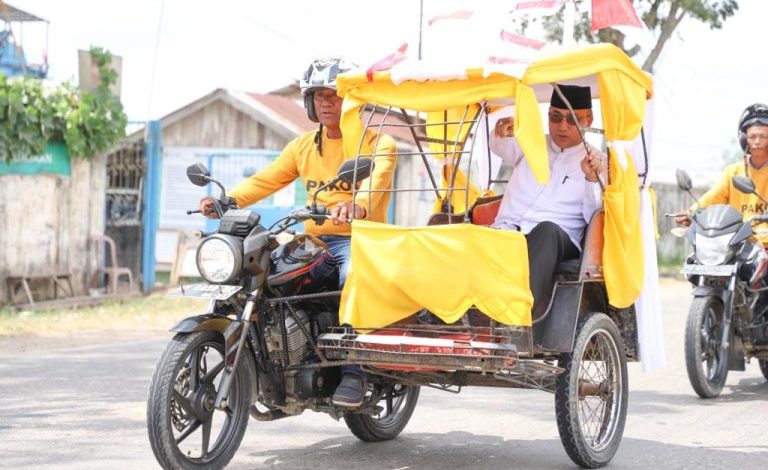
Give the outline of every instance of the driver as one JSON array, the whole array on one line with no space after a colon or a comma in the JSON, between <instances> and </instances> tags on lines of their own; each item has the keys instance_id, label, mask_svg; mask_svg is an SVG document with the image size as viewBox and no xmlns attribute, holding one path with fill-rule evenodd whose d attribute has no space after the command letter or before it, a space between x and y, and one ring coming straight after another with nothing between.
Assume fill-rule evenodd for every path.
<instances>
[{"instance_id":1,"label":"driver","mask_svg":"<svg viewBox=\"0 0 768 470\"><path fill-rule=\"evenodd\" d=\"M238 207L246 207L268 196L301 178L308 192L308 204L312 202L313 190L334 177L345 159L340 124L342 100L336 93L336 75L352 69L352 65L340 58L314 59L299 82L309 119L320 124L318 130L308 132L289 142L278 157L267 167L240 183L229 195L236 200ZM338 271L339 289L343 288L349 268L351 227L346 221L351 218L385 222L391 193L387 191L358 193L354 204L351 185L340 183L329 187L318 194L317 201L330 209L332 224L319 225L310 220L305 222L305 232L317 236L327 244L330 256L312 272L314 279L326 278ZM391 137L367 129L360 153L382 155L376 157L372 178L372 190L390 189L396 162L396 144ZM342 406L360 406L366 389L366 375L357 368L342 368L343 378L333 397L333 403ZM205 197L200 202L199 208L202 214L210 218L216 218L213 197ZM368 188L368 180L357 185Z\"/></svg>"},{"instance_id":2,"label":"driver","mask_svg":"<svg viewBox=\"0 0 768 470\"><path fill-rule=\"evenodd\" d=\"M701 197L697 203L675 218L676 222L687 227L691 224L690 215L698 208L703 208L717 204L728 204L740 211L745 219L753 215L761 214L768 209L755 194L744 194L733 186L732 177L738 175L744 175L750 178L755 184L756 192L764 196L768 194L768 105L756 103L746 107L739 120L738 127L739 142L744 153L743 161L729 165L723 171L720 180ZM758 240L764 244L768 244L768 234L757 234Z\"/></svg>"}]
</instances>

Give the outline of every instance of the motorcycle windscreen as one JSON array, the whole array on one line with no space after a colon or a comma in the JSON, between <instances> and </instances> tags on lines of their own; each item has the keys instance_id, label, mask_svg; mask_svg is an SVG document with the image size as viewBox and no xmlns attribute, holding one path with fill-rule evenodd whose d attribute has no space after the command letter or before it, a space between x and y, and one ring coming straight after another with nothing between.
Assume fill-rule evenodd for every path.
<instances>
[{"instance_id":1,"label":"motorcycle windscreen","mask_svg":"<svg viewBox=\"0 0 768 470\"><path fill-rule=\"evenodd\" d=\"M422 227L402 227L359 220L352 223L351 254L351 267L341 296L340 323L359 328L378 328L393 324L425 308L447 323L456 322L472 305L501 324L517 326L530 326L533 299L529 287L528 256L525 238L521 233L468 224L458 224Z\"/></svg>"}]
</instances>

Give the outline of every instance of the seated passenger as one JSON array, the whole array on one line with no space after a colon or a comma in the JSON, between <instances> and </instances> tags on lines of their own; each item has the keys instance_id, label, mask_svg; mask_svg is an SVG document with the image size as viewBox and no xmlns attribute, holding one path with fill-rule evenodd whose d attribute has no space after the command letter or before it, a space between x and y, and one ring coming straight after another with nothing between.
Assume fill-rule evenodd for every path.
<instances>
[{"instance_id":1,"label":"seated passenger","mask_svg":"<svg viewBox=\"0 0 768 470\"><path fill-rule=\"evenodd\" d=\"M605 173L605 155L584 141L567 106L554 89L548 113L549 133L546 139L549 159L550 179L544 184L538 183L514 136L512 118L503 118L497 122L490 142L491 150L514 168L492 227L521 231L527 240L531 291L534 299L533 312L535 318L545 313L554 284L554 270L561 261L580 257L580 242L586 226L594 213L602 207L602 195L597 172ZM589 127L593 122L591 92L589 87L558 85L572 107L581 127Z\"/></svg>"}]
</instances>

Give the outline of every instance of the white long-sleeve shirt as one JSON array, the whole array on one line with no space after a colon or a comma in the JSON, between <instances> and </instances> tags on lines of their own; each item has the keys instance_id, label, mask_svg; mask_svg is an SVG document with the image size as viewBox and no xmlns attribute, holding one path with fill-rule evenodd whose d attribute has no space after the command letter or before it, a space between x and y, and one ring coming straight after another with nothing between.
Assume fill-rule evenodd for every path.
<instances>
[{"instance_id":1,"label":"white long-sleeve shirt","mask_svg":"<svg viewBox=\"0 0 768 470\"><path fill-rule=\"evenodd\" d=\"M587 181L579 163L587 152L582 144L563 150L554 144L549 136L546 137L549 159L550 179L544 186L538 183L516 139L512 137L498 138L492 135L490 144L491 150L514 169L503 196L499 210L493 226L505 229L518 229L526 235L540 222L549 221L558 225L566 232L575 246L581 250L581 239L587 223L595 212L602 207L602 196L599 184ZM589 145L590 150L597 152L604 158L603 154Z\"/></svg>"}]
</instances>

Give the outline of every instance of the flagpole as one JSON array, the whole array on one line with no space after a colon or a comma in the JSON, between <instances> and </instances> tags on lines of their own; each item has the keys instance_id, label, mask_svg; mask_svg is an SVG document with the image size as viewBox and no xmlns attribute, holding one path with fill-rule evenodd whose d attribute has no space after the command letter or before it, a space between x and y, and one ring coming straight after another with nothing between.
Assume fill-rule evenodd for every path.
<instances>
[{"instance_id":1,"label":"flagpole","mask_svg":"<svg viewBox=\"0 0 768 470\"><path fill-rule=\"evenodd\" d=\"M563 24L563 29L562 44L565 46L570 46L575 45L575 39L574 34L576 18L576 9L574 0L566 0L564 5Z\"/></svg>"},{"instance_id":2,"label":"flagpole","mask_svg":"<svg viewBox=\"0 0 768 470\"><path fill-rule=\"evenodd\" d=\"M417 59L421 61L422 55L422 44L423 22L423 16L424 0L420 0L420 4L419 25L419 34L418 51L418 55Z\"/></svg>"}]
</instances>

